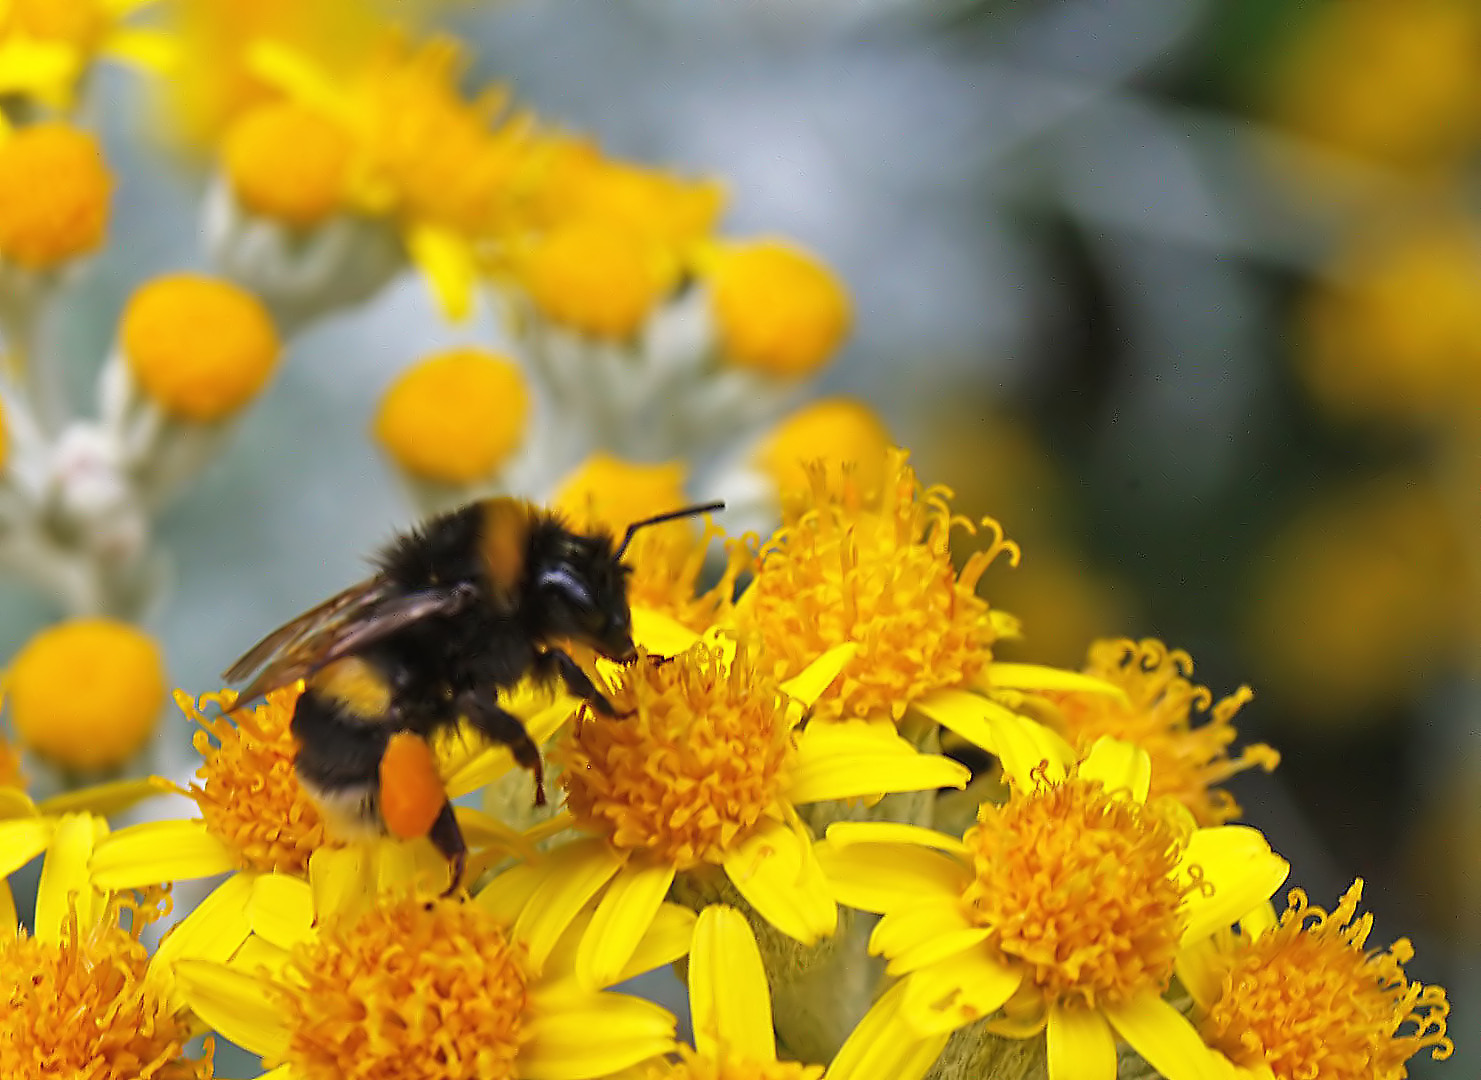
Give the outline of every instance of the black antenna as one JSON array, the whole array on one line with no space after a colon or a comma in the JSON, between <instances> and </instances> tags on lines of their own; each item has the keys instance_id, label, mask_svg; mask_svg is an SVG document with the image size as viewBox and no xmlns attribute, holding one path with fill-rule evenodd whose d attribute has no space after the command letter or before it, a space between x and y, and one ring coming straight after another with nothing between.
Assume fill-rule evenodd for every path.
<instances>
[{"instance_id":1,"label":"black antenna","mask_svg":"<svg viewBox=\"0 0 1481 1080\"><path fill-rule=\"evenodd\" d=\"M673 520L721 510L725 508L723 500L696 505L661 514L633 523L628 526L621 543L616 551L615 558L620 560L636 532L647 527Z\"/></svg>"}]
</instances>

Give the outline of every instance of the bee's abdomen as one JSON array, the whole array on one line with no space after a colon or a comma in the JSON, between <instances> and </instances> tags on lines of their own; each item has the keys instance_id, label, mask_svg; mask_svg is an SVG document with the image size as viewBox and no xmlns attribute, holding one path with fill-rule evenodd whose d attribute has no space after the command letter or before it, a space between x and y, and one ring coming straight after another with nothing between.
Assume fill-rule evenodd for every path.
<instances>
[{"instance_id":1,"label":"bee's abdomen","mask_svg":"<svg viewBox=\"0 0 1481 1080\"><path fill-rule=\"evenodd\" d=\"M343 790L378 786L380 763L393 729L385 723L368 723L364 716L350 711L338 700L322 693L311 682L297 702L290 730L300 744L295 764L299 776L311 789L330 795Z\"/></svg>"}]
</instances>

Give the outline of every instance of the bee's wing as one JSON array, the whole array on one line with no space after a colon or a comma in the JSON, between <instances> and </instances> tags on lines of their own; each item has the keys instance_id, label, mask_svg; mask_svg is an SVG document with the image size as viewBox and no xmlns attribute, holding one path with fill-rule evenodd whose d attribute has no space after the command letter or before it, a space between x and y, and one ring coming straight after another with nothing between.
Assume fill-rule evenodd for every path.
<instances>
[{"instance_id":1,"label":"bee's wing","mask_svg":"<svg viewBox=\"0 0 1481 1080\"><path fill-rule=\"evenodd\" d=\"M453 613L465 607L469 599L468 591L454 587L397 594L396 587L381 575L353 585L268 635L233 664L222 676L229 681L240 681L255 671L259 672L237 699L243 705L268 692L307 676L336 659L362 649L411 624L436 615Z\"/></svg>"}]
</instances>

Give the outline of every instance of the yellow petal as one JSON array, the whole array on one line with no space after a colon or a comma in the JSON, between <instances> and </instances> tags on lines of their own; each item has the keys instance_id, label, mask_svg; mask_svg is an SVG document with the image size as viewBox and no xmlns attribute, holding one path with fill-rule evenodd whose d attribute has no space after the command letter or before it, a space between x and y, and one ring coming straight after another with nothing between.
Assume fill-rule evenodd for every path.
<instances>
[{"instance_id":1,"label":"yellow petal","mask_svg":"<svg viewBox=\"0 0 1481 1080\"><path fill-rule=\"evenodd\" d=\"M958 690L937 690L917 700L914 707L947 728L998 756L1005 772L1021 790L1032 790L1035 772L1044 761L1048 763L1048 779L1056 781L1065 776L1068 766L1078 758L1073 749L1061 736L1044 726L980 695Z\"/></svg>"},{"instance_id":2,"label":"yellow petal","mask_svg":"<svg viewBox=\"0 0 1481 1080\"><path fill-rule=\"evenodd\" d=\"M513 927L513 936L527 944L531 969L539 973L557 941L569 927L580 910L622 867L624 858L601 838L591 838L567 844L553 852L540 867L541 879Z\"/></svg>"},{"instance_id":3,"label":"yellow petal","mask_svg":"<svg viewBox=\"0 0 1481 1080\"><path fill-rule=\"evenodd\" d=\"M1240 919L1239 924L1241 931L1251 939L1257 938L1269 930L1274 929L1278 924L1279 920L1272 904L1267 901L1258 905Z\"/></svg>"},{"instance_id":4,"label":"yellow petal","mask_svg":"<svg viewBox=\"0 0 1481 1080\"><path fill-rule=\"evenodd\" d=\"M0 788L0 820L37 817L40 812L37 806L24 791L15 787L5 786Z\"/></svg>"},{"instance_id":5,"label":"yellow petal","mask_svg":"<svg viewBox=\"0 0 1481 1080\"><path fill-rule=\"evenodd\" d=\"M851 643L832 647L814 660L798 674L780 685L781 692L811 708L858 652L858 645Z\"/></svg>"},{"instance_id":6,"label":"yellow petal","mask_svg":"<svg viewBox=\"0 0 1481 1080\"><path fill-rule=\"evenodd\" d=\"M533 864L521 863L502 871L476 894L473 901L495 918L502 926L512 927L542 880L541 868Z\"/></svg>"},{"instance_id":7,"label":"yellow petal","mask_svg":"<svg viewBox=\"0 0 1481 1080\"><path fill-rule=\"evenodd\" d=\"M903 982L895 985L870 1008L840 1049L827 1069L826 1080L917 1080L925 1075L944 1048L950 1036L949 1032L923 1035L907 1022L901 1009L906 987Z\"/></svg>"},{"instance_id":8,"label":"yellow petal","mask_svg":"<svg viewBox=\"0 0 1481 1080\"><path fill-rule=\"evenodd\" d=\"M1023 970L999 962L984 948L978 947L962 952L917 970L903 980L906 989L900 1008L907 1021L921 1034L938 1034L945 1033L994 1013L1013 995L1023 981Z\"/></svg>"},{"instance_id":9,"label":"yellow petal","mask_svg":"<svg viewBox=\"0 0 1481 1080\"><path fill-rule=\"evenodd\" d=\"M841 846L833 842L831 827L828 840L815 846L815 851L833 896L840 903L867 911L882 912L934 899L957 900L971 879L969 869L955 859L919 845L896 843L851 843Z\"/></svg>"},{"instance_id":10,"label":"yellow petal","mask_svg":"<svg viewBox=\"0 0 1481 1080\"><path fill-rule=\"evenodd\" d=\"M479 741L471 741L466 744L468 752L454 758L450 769L445 773L444 784L451 799L473 792L502 777L516 765L507 747L500 745L486 745ZM560 693L554 702L527 715L519 713L532 740L539 746L547 741L576 710L575 699Z\"/></svg>"},{"instance_id":11,"label":"yellow petal","mask_svg":"<svg viewBox=\"0 0 1481 1080\"><path fill-rule=\"evenodd\" d=\"M840 848L859 843L876 844L906 844L934 849L966 857L968 848L961 840L937 830L915 825L890 822L836 822L828 827L826 835L829 843Z\"/></svg>"},{"instance_id":12,"label":"yellow petal","mask_svg":"<svg viewBox=\"0 0 1481 1080\"><path fill-rule=\"evenodd\" d=\"M311 853L309 861L309 881L314 901L314 910L321 919L327 916L346 918L369 909L375 899L378 880L377 858L373 844L356 843L342 848L322 847Z\"/></svg>"},{"instance_id":13,"label":"yellow petal","mask_svg":"<svg viewBox=\"0 0 1481 1080\"><path fill-rule=\"evenodd\" d=\"M635 605L632 610L632 636L635 643L649 652L662 656L675 656L684 652L699 640L699 635L671 617L659 611Z\"/></svg>"},{"instance_id":14,"label":"yellow petal","mask_svg":"<svg viewBox=\"0 0 1481 1080\"><path fill-rule=\"evenodd\" d=\"M252 933L281 948L288 949L313 937L315 915L312 889L306 881L286 874L272 873L257 876L251 892L248 911Z\"/></svg>"},{"instance_id":15,"label":"yellow petal","mask_svg":"<svg viewBox=\"0 0 1481 1080\"><path fill-rule=\"evenodd\" d=\"M176 975L180 989L190 1008L208 1027L253 1053L266 1058L281 1058L287 1050L290 1032L284 1021L283 1010L271 997L263 980L208 960L188 959L176 965Z\"/></svg>"},{"instance_id":16,"label":"yellow petal","mask_svg":"<svg viewBox=\"0 0 1481 1080\"><path fill-rule=\"evenodd\" d=\"M257 874L239 873L227 878L166 934L150 959L146 981L178 1008L186 1006L174 972L178 964L187 959L201 959L225 964L250 936L251 929L248 908Z\"/></svg>"},{"instance_id":17,"label":"yellow petal","mask_svg":"<svg viewBox=\"0 0 1481 1080\"><path fill-rule=\"evenodd\" d=\"M54 819L35 817L22 817L0 822L0 876L7 877L39 855L49 844L57 824Z\"/></svg>"},{"instance_id":18,"label":"yellow petal","mask_svg":"<svg viewBox=\"0 0 1481 1080\"><path fill-rule=\"evenodd\" d=\"M91 870L94 881L101 888L115 890L142 887L148 885L211 876L237 869L236 861L231 851L198 820L169 820L135 825L113 832L93 853Z\"/></svg>"},{"instance_id":19,"label":"yellow petal","mask_svg":"<svg viewBox=\"0 0 1481 1080\"><path fill-rule=\"evenodd\" d=\"M693 910L671 903L663 903L648 930L619 976L619 982L656 969L680 959L689 951L697 918Z\"/></svg>"},{"instance_id":20,"label":"yellow petal","mask_svg":"<svg viewBox=\"0 0 1481 1080\"><path fill-rule=\"evenodd\" d=\"M963 788L970 778L970 769L946 757L919 753L908 741L879 727L851 722L808 725L799 737L796 763L785 795L793 804L950 787Z\"/></svg>"},{"instance_id":21,"label":"yellow petal","mask_svg":"<svg viewBox=\"0 0 1481 1080\"><path fill-rule=\"evenodd\" d=\"M102 50L108 55L131 65L158 74L170 75L180 62L179 38L166 31L140 27L114 29L109 35Z\"/></svg>"},{"instance_id":22,"label":"yellow petal","mask_svg":"<svg viewBox=\"0 0 1481 1080\"><path fill-rule=\"evenodd\" d=\"M412 225L405 238L406 246L412 262L420 269L430 288L434 299L445 317L460 321L467 317L472 305L474 285L477 279L477 265L468 239L449 229L425 223Z\"/></svg>"},{"instance_id":23,"label":"yellow petal","mask_svg":"<svg viewBox=\"0 0 1481 1080\"><path fill-rule=\"evenodd\" d=\"M1183 909L1187 924L1180 940L1185 945L1222 928L1230 926L1269 899L1287 878L1290 868L1286 861L1274 853L1262 833L1248 826L1220 826L1197 830L1190 838L1179 865L1180 876L1186 880L1192 867L1196 867L1204 885L1190 891L1184 898Z\"/></svg>"},{"instance_id":24,"label":"yellow petal","mask_svg":"<svg viewBox=\"0 0 1481 1080\"><path fill-rule=\"evenodd\" d=\"M0 942L9 942L17 939L19 927L19 920L12 891L7 880L0 879Z\"/></svg>"},{"instance_id":25,"label":"yellow petal","mask_svg":"<svg viewBox=\"0 0 1481 1080\"><path fill-rule=\"evenodd\" d=\"M1079 767L1079 775L1084 779L1100 781L1107 792L1113 795L1124 794L1137 803L1145 802L1150 787L1151 769L1150 758L1146 751L1132 744L1106 736L1097 740Z\"/></svg>"},{"instance_id":26,"label":"yellow petal","mask_svg":"<svg viewBox=\"0 0 1481 1080\"><path fill-rule=\"evenodd\" d=\"M533 843L520 831L512 828L496 817L475 808L458 806L454 808L455 817L465 840L471 849L496 849L510 855L525 859L537 857L537 853Z\"/></svg>"},{"instance_id":27,"label":"yellow petal","mask_svg":"<svg viewBox=\"0 0 1481 1080\"><path fill-rule=\"evenodd\" d=\"M1221 935L1216 934L1201 939L1180 950L1176 958L1176 971L1178 978L1197 1004L1206 1011L1221 997L1224 965L1220 963L1219 939Z\"/></svg>"},{"instance_id":28,"label":"yellow petal","mask_svg":"<svg viewBox=\"0 0 1481 1080\"><path fill-rule=\"evenodd\" d=\"M1228 1067L1222 1056L1207 1046L1197 1031L1185 1016L1155 993L1148 991L1121 1004L1102 1004L1101 1010L1119 1035L1138 1052L1155 1071L1168 1080L1226 1080Z\"/></svg>"},{"instance_id":29,"label":"yellow petal","mask_svg":"<svg viewBox=\"0 0 1481 1080\"><path fill-rule=\"evenodd\" d=\"M150 777L113 781L72 790L45 799L37 806L41 813L55 815L72 812L85 811L100 815L110 816L127 809L144 799L174 793L175 789L169 782L157 777Z\"/></svg>"},{"instance_id":30,"label":"yellow petal","mask_svg":"<svg viewBox=\"0 0 1481 1080\"><path fill-rule=\"evenodd\" d=\"M607 992L583 993L564 989L557 992L535 990L531 997L520 1036L527 1037L515 1065L520 1080L584 1080L614 1072L674 1050L675 1017L662 1007L639 998Z\"/></svg>"},{"instance_id":31,"label":"yellow petal","mask_svg":"<svg viewBox=\"0 0 1481 1080\"><path fill-rule=\"evenodd\" d=\"M671 862L642 863L631 858L615 875L599 901L590 924L582 936L576 958L576 973L582 984L591 989L605 988L616 982L651 925L673 882L675 871Z\"/></svg>"},{"instance_id":32,"label":"yellow petal","mask_svg":"<svg viewBox=\"0 0 1481 1080\"><path fill-rule=\"evenodd\" d=\"M987 667L986 682L992 689L1046 690L1101 694L1113 697L1124 702L1129 701L1124 690L1099 678L1070 670L1035 664L994 662Z\"/></svg>"},{"instance_id":33,"label":"yellow petal","mask_svg":"<svg viewBox=\"0 0 1481 1080\"><path fill-rule=\"evenodd\" d=\"M912 706L932 720L977 746L990 749L994 738L988 708L991 703L980 694L954 689L939 689L930 692L917 699Z\"/></svg>"},{"instance_id":34,"label":"yellow petal","mask_svg":"<svg viewBox=\"0 0 1481 1080\"><path fill-rule=\"evenodd\" d=\"M1046 1031L1049 1080L1115 1080L1117 1073L1116 1040L1104 1017L1094 1010L1082 1007L1070 1008L1056 1002L1050 1009Z\"/></svg>"},{"instance_id":35,"label":"yellow petal","mask_svg":"<svg viewBox=\"0 0 1481 1080\"><path fill-rule=\"evenodd\" d=\"M360 118L349 99L329 78L304 56L266 39L258 39L246 47L246 65L253 75L297 101L332 117L351 129L358 128Z\"/></svg>"},{"instance_id":36,"label":"yellow petal","mask_svg":"<svg viewBox=\"0 0 1481 1080\"><path fill-rule=\"evenodd\" d=\"M732 883L757 912L775 927L805 945L811 945L834 932L837 924L837 908L810 841L780 823L771 822L758 826L752 834L725 857L723 866Z\"/></svg>"},{"instance_id":37,"label":"yellow petal","mask_svg":"<svg viewBox=\"0 0 1481 1080\"><path fill-rule=\"evenodd\" d=\"M703 1055L717 1060L736 1058L751 1062L768 1062L776 1059L769 985L755 938L744 916L734 908L713 904L700 913L690 954L689 973L689 995L696 1049Z\"/></svg>"},{"instance_id":38,"label":"yellow petal","mask_svg":"<svg viewBox=\"0 0 1481 1080\"><path fill-rule=\"evenodd\" d=\"M68 918L75 904L80 931L85 936L90 933L102 913L104 897L89 878L88 868L95 841L95 820L88 814L64 815L58 823L47 849L37 889L35 909L35 936L40 941L54 945L62 940Z\"/></svg>"},{"instance_id":39,"label":"yellow petal","mask_svg":"<svg viewBox=\"0 0 1481 1080\"><path fill-rule=\"evenodd\" d=\"M894 976L902 975L978 946L991 934L990 929L972 925L964 914L959 899L913 905L892 910L884 915L871 935L869 949L872 954L883 955L890 960L886 973Z\"/></svg>"}]
</instances>

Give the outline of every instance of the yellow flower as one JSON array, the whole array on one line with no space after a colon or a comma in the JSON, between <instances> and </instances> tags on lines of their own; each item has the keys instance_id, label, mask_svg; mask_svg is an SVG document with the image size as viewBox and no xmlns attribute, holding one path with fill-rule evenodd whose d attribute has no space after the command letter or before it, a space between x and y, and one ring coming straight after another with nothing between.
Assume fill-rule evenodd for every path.
<instances>
[{"instance_id":1,"label":"yellow flower","mask_svg":"<svg viewBox=\"0 0 1481 1080\"><path fill-rule=\"evenodd\" d=\"M1182 650L1169 651L1160 641L1149 639L1138 643L1127 640L1099 640L1089 647L1085 672L1125 691L1126 698L1078 693L1045 695L1058 704L1055 719L1073 746L1083 755L1103 735L1134 744L1148 753L1153 767L1149 800L1169 796L1184 804L1200 826L1221 825L1239 815L1241 809L1231 794L1215 787L1240 771L1259 766L1270 772L1279 763L1279 753L1262 743L1246 747L1236 759L1227 753L1236 736L1232 718L1254 695L1246 686L1215 704L1209 689L1190 682L1192 658ZM1208 714L1204 723L1192 727L1192 710Z\"/></svg>"},{"instance_id":2,"label":"yellow flower","mask_svg":"<svg viewBox=\"0 0 1481 1080\"><path fill-rule=\"evenodd\" d=\"M177 55L171 35L151 28L125 26L122 21L151 0L9 0L0 13L0 98L13 95L33 98L54 109L68 108L76 85L92 61L100 55L159 71L168 67Z\"/></svg>"},{"instance_id":3,"label":"yellow flower","mask_svg":"<svg viewBox=\"0 0 1481 1080\"><path fill-rule=\"evenodd\" d=\"M102 242L108 219L112 179L103 162L99 145L92 135L62 123L42 123L8 134L0 128L0 258L30 270L46 270L96 249Z\"/></svg>"},{"instance_id":4,"label":"yellow flower","mask_svg":"<svg viewBox=\"0 0 1481 1080\"><path fill-rule=\"evenodd\" d=\"M128 624L106 618L75 618L47 628L33 637L14 658L3 676L12 725L21 743L69 770L94 771L116 768L132 757L154 733L165 691L162 655L158 646L146 633Z\"/></svg>"},{"instance_id":5,"label":"yellow flower","mask_svg":"<svg viewBox=\"0 0 1481 1080\"><path fill-rule=\"evenodd\" d=\"M529 421L530 397L520 368L507 357L477 348L448 350L425 358L401 374L383 396L374 423L375 436L397 464L415 477L451 485L469 485L493 476L523 443Z\"/></svg>"},{"instance_id":6,"label":"yellow flower","mask_svg":"<svg viewBox=\"0 0 1481 1080\"><path fill-rule=\"evenodd\" d=\"M347 134L329 118L294 102L271 102L246 111L232 123L223 136L222 165L238 201L250 212L301 228L316 225L342 207L348 181L353 148Z\"/></svg>"},{"instance_id":7,"label":"yellow flower","mask_svg":"<svg viewBox=\"0 0 1481 1080\"><path fill-rule=\"evenodd\" d=\"M1110 739L1101 739L1077 767L1069 745L1036 724L1002 722L996 748L1013 789L1006 805L983 804L977 825L960 840L909 825L843 823L832 826L818 856L840 902L883 914L870 943L902 981L880 1006L883 1023L902 1046L939 1047L943 1034L1005 1010L988 1028L1022 1038L1046 1029L1050 1080L1113 1078L1118 1035L1169 1080L1218 1075L1219 1063L1187 1019L1164 999L1179 950L1209 936L1268 898L1290 869L1256 830L1242 827L1197 828L1177 803L1147 804L1150 768L1146 752ZM839 1054L850 1080L886 1076L846 1044Z\"/></svg>"},{"instance_id":8,"label":"yellow flower","mask_svg":"<svg viewBox=\"0 0 1481 1080\"><path fill-rule=\"evenodd\" d=\"M293 765L297 747L289 726L301 687L297 684L274 691L251 710L236 709L233 691L204 695L198 704L178 690L174 699L183 712L202 727L193 740L204 761L185 794L197 804L199 819L145 822L114 832L93 856L92 875L104 887L125 888L239 871L249 882L266 873L304 874L315 851L342 846L347 838L329 836L323 816L299 783ZM439 750L439 764L450 797L466 794L508 770L513 762L505 748L483 746L476 740L453 739ZM460 807L457 818L472 848L519 846L519 840L485 814ZM546 739L570 710L565 700L539 709L530 695L505 704L530 718L527 725L536 741ZM424 841L405 846L388 840L378 845L432 850ZM223 714L209 718L203 710L211 706Z\"/></svg>"},{"instance_id":9,"label":"yellow flower","mask_svg":"<svg viewBox=\"0 0 1481 1080\"><path fill-rule=\"evenodd\" d=\"M165 412L183 420L202 424L220 421L240 409L263 388L277 364L281 347L269 314L256 297L225 281L191 273L157 277L137 289L126 304L119 331L120 348L130 371L140 386Z\"/></svg>"},{"instance_id":10,"label":"yellow flower","mask_svg":"<svg viewBox=\"0 0 1481 1080\"><path fill-rule=\"evenodd\" d=\"M809 255L777 239L727 246L715 253L707 270L711 307L723 356L733 364L772 376L795 377L812 373L832 356L850 327L851 315L847 292L829 270Z\"/></svg>"},{"instance_id":11,"label":"yellow flower","mask_svg":"<svg viewBox=\"0 0 1481 1080\"><path fill-rule=\"evenodd\" d=\"M575 1080L606 1075L673 1048L674 1017L658 1006L638 998L578 986L569 969L570 949L556 950L543 965L533 963L520 932L504 914L510 883L502 878L472 902L427 898L414 892L367 893L356 869L344 861L316 858L311 883L280 876L263 879L247 905L254 929L250 953L224 961L185 956L174 963L174 972L193 1011L227 1038L262 1056L277 1080L337 1080L342 1077L460 1080L471 1076L526 1080L559 1076ZM694 916L668 906L659 927L644 940L624 978L669 962L686 952Z\"/></svg>"},{"instance_id":12,"label":"yellow flower","mask_svg":"<svg viewBox=\"0 0 1481 1080\"><path fill-rule=\"evenodd\" d=\"M852 649L833 650L788 684L779 684L758 669L751 651L712 636L671 659L647 656L620 670L611 698L619 716L585 715L551 753L567 793L565 821L591 836L566 844L529 871L540 882L519 917L537 962L587 902L601 892L589 930L580 940L575 971L590 985L602 985L622 968L678 875L704 891L733 887L764 920L806 945L834 932L838 914L812 854L812 838L796 814L798 804L966 785L967 770L946 758L920 754L885 724L798 725L806 708L846 661Z\"/></svg>"},{"instance_id":13,"label":"yellow flower","mask_svg":"<svg viewBox=\"0 0 1481 1080\"><path fill-rule=\"evenodd\" d=\"M755 937L741 912L724 905L711 905L699 914L689 955L688 972L689 999L694 1031L694 1048L680 1047L680 1060L649 1064L634 1074L644 1080L821 1080L823 1067L777 1060L770 991Z\"/></svg>"},{"instance_id":14,"label":"yellow flower","mask_svg":"<svg viewBox=\"0 0 1481 1080\"><path fill-rule=\"evenodd\" d=\"M790 414L774 427L756 453L756 462L773 483L779 495L792 492L806 492L810 486L808 466L819 462L827 472L836 474L846 468L854 470L854 481L861 491L878 491L883 484L891 439L880 417L864 402L843 397L819 399Z\"/></svg>"},{"instance_id":15,"label":"yellow flower","mask_svg":"<svg viewBox=\"0 0 1481 1080\"><path fill-rule=\"evenodd\" d=\"M2 472L8 462L10 454L10 441L5 418L4 401L0 398L0 472Z\"/></svg>"},{"instance_id":16,"label":"yellow flower","mask_svg":"<svg viewBox=\"0 0 1481 1080\"><path fill-rule=\"evenodd\" d=\"M1234 1061L1239 1078L1271 1077L1286 1080L1319 1076L1326 1080L1400 1080L1407 1075L1406 1061L1427 1047L1438 1061L1449 1057L1455 1048L1445 1032L1449 1005L1443 988L1410 981L1403 968L1414 952L1408 939L1400 939L1387 949L1366 949L1372 926L1372 915L1356 916L1363 884L1359 878L1331 913L1309 906L1304 891L1292 890L1287 909L1277 920L1268 904L1241 924L1242 934L1223 933L1186 955L1178 966L1179 976L1196 999L1198 1023L1208 1041Z\"/></svg>"},{"instance_id":17,"label":"yellow flower","mask_svg":"<svg viewBox=\"0 0 1481 1080\"><path fill-rule=\"evenodd\" d=\"M1364 234L1338 252L1333 269L1333 284L1315 290L1301 314L1306 341L1296 357L1302 376L1321 405L1342 417L1378 416L1420 422L1455 416L1470 417L1481 398L1481 331L1472 315L1481 301L1481 232L1472 219L1459 213L1441 213L1420 222L1404 222L1399 229Z\"/></svg>"},{"instance_id":18,"label":"yellow flower","mask_svg":"<svg viewBox=\"0 0 1481 1080\"><path fill-rule=\"evenodd\" d=\"M577 220L559 225L531 242L520 261L519 276L537 310L549 320L595 338L625 340L634 336L659 302L667 284L657 252L641 236L613 223L599 220Z\"/></svg>"},{"instance_id":19,"label":"yellow flower","mask_svg":"<svg viewBox=\"0 0 1481 1080\"><path fill-rule=\"evenodd\" d=\"M210 1041L200 1059L185 1057L184 1045L195 1033L185 1015L164 995L158 969L139 940L145 928L169 911L164 891L155 888L132 900L99 890L85 872L95 842L107 834L106 821L84 814L63 816L49 839L37 892L33 937L19 931L8 886L2 886L6 910L0 924L0 986L7 999L0 1021L0 1073L8 1077L74 1076L100 1080L190 1080L209 1080L212 1074ZM0 840L0 857L12 863L10 845Z\"/></svg>"}]
</instances>

